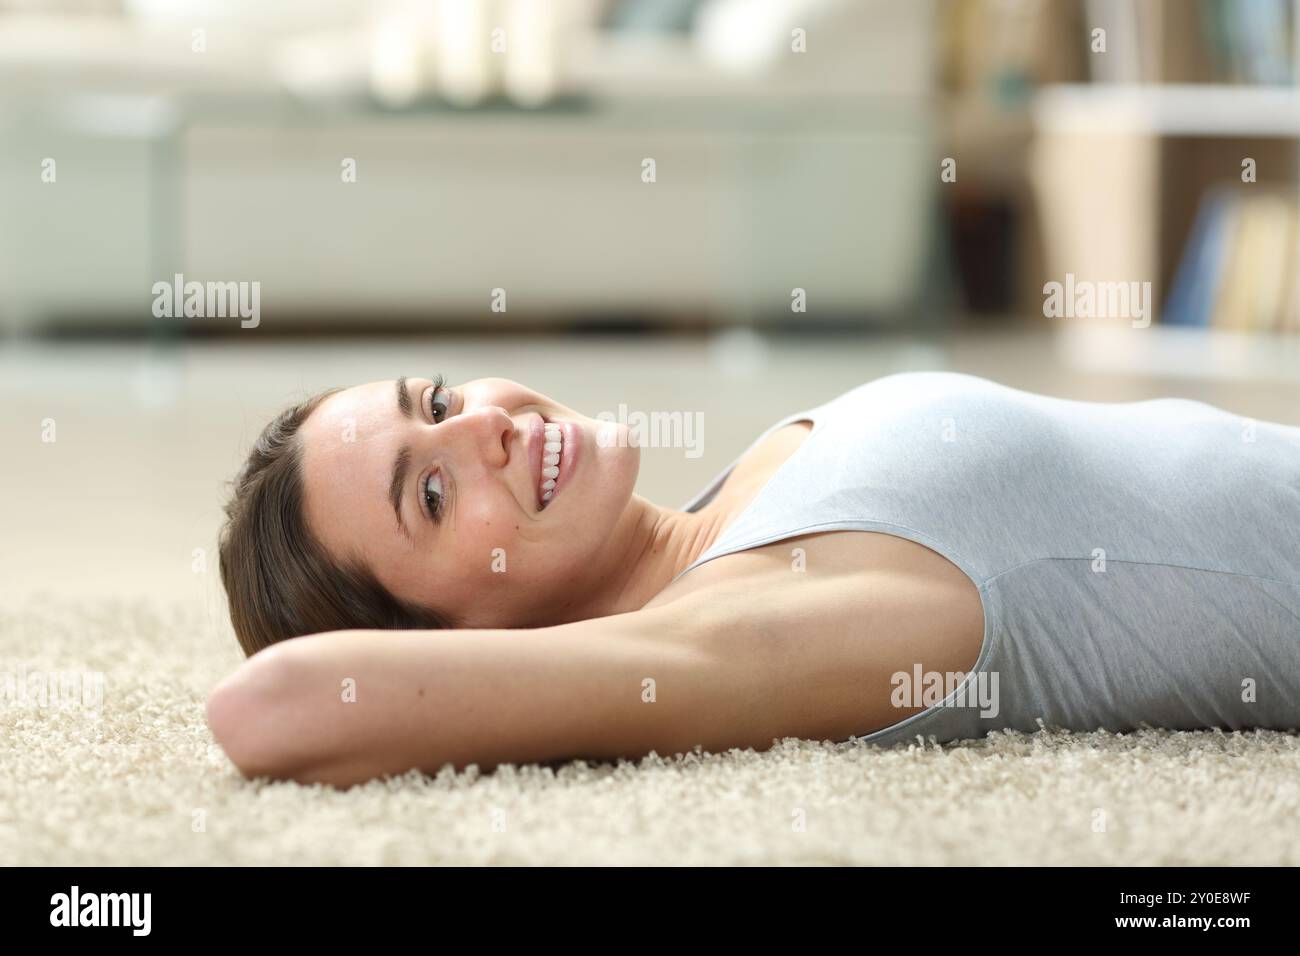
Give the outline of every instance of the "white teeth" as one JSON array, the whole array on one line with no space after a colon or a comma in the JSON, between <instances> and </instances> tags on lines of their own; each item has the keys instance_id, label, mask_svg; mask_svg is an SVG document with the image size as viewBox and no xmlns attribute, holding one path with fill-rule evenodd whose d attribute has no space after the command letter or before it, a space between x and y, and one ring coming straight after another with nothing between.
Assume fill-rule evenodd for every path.
<instances>
[{"instance_id":1,"label":"white teeth","mask_svg":"<svg viewBox=\"0 0 1300 956\"><path fill-rule=\"evenodd\" d=\"M560 425L552 423L544 423L544 442L542 464L542 481L539 490L542 503L548 502L553 496L563 450L563 433Z\"/></svg>"}]
</instances>

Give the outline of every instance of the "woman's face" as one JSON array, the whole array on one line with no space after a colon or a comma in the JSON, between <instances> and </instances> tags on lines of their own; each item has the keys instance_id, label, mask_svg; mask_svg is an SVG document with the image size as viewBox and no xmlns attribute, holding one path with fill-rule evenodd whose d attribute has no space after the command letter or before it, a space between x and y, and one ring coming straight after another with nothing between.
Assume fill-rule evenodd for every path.
<instances>
[{"instance_id":1,"label":"woman's face","mask_svg":"<svg viewBox=\"0 0 1300 956\"><path fill-rule=\"evenodd\" d=\"M396 597L440 610L465 627L527 627L556 622L558 608L587 580L599 579L599 553L631 499L639 465L639 452L625 425L591 419L511 380L486 378L436 390L431 379L384 380L356 386L328 397L301 427L306 522L335 561L357 557ZM542 502L544 442L551 441L543 422L561 425L559 472L550 501Z\"/></svg>"}]
</instances>

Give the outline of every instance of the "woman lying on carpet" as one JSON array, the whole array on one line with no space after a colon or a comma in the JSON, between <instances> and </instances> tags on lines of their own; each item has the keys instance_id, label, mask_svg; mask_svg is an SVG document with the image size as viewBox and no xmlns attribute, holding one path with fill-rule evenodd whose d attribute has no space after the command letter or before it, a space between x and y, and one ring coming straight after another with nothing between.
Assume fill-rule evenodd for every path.
<instances>
[{"instance_id":1,"label":"woman lying on carpet","mask_svg":"<svg viewBox=\"0 0 1300 956\"><path fill-rule=\"evenodd\" d=\"M779 420L681 510L634 495L640 450L626 426L589 418L513 381L489 377L448 389L440 380L398 379L327 392L285 411L265 429L237 480L219 550L234 631L249 658L210 695L207 718L217 739L243 774L345 785L414 768L597 759L768 746L783 736L891 744L979 737L997 728L1033 732L1043 724L1078 730L1300 727L1300 428L1249 420L1192 400L1092 403L1037 396L959 373L892 374ZM788 405L778 387L758 398Z\"/></svg>"}]
</instances>

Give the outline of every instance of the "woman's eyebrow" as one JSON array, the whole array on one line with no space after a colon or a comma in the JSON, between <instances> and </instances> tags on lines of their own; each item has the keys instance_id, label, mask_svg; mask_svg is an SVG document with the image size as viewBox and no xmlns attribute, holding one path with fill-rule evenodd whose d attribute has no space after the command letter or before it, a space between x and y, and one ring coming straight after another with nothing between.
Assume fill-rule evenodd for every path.
<instances>
[{"instance_id":1,"label":"woman's eyebrow","mask_svg":"<svg viewBox=\"0 0 1300 956\"><path fill-rule=\"evenodd\" d=\"M389 488L389 499L392 505L398 525L408 541L412 541L412 537L402 518L401 509L404 488L411 459L410 447L403 446L399 451L393 463ZM397 405L402 415L408 419L414 416L413 402L407 389L407 381L405 377L400 377L395 380Z\"/></svg>"},{"instance_id":2,"label":"woman's eyebrow","mask_svg":"<svg viewBox=\"0 0 1300 956\"><path fill-rule=\"evenodd\" d=\"M400 377L395 380L396 398L399 410L404 417L410 419L414 413L413 403L407 388L407 379L404 377Z\"/></svg>"},{"instance_id":3,"label":"woman's eyebrow","mask_svg":"<svg viewBox=\"0 0 1300 956\"><path fill-rule=\"evenodd\" d=\"M406 477L411 461L410 447L403 447L398 453L393 465L389 489L389 496L399 528L406 537L411 541L411 535L402 518L401 507Z\"/></svg>"}]
</instances>

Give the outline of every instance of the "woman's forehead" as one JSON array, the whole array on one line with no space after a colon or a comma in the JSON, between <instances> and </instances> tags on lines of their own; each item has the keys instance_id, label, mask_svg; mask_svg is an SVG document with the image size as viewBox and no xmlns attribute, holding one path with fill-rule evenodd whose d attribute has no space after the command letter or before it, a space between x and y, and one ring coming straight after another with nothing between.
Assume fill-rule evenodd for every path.
<instances>
[{"instance_id":1,"label":"woman's forehead","mask_svg":"<svg viewBox=\"0 0 1300 956\"><path fill-rule=\"evenodd\" d=\"M396 408L386 408L372 383L335 393L325 400L302 425L304 463L310 473L315 465L323 463L336 467L365 460L374 449L376 440L396 424ZM364 455L356 453L366 448Z\"/></svg>"},{"instance_id":2,"label":"woman's forehead","mask_svg":"<svg viewBox=\"0 0 1300 956\"><path fill-rule=\"evenodd\" d=\"M380 381L350 387L331 395L318 407L319 421L335 423L343 419L364 417L373 419L386 417L396 414L397 408L394 396L394 380ZM313 415L308 421L317 417Z\"/></svg>"}]
</instances>

